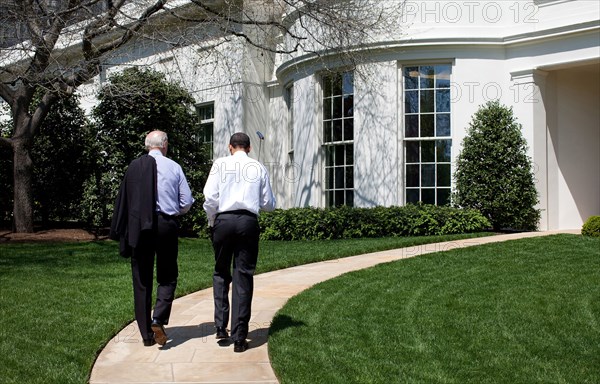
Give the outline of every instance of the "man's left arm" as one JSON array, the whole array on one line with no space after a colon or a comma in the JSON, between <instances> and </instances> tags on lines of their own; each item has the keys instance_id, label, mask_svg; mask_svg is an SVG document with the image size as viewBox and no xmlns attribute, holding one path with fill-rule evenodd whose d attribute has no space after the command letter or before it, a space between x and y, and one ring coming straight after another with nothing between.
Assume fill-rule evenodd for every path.
<instances>
[{"instance_id":1,"label":"man's left arm","mask_svg":"<svg viewBox=\"0 0 600 384\"><path fill-rule=\"evenodd\" d=\"M179 197L180 215L184 214L188 212L195 200L192 195L192 193L184 173L182 170L180 175L179 190Z\"/></svg>"},{"instance_id":2,"label":"man's left arm","mask_svg":"<svg viewBox=\"0 0 600 384\"><path fill-rule=\"evenodd\" d=\"M273 211L276 205L276 201L272 190L268 173L265 171L261 188L261 194L260 209L264 211Z\"/></svg>"}]
</instances>

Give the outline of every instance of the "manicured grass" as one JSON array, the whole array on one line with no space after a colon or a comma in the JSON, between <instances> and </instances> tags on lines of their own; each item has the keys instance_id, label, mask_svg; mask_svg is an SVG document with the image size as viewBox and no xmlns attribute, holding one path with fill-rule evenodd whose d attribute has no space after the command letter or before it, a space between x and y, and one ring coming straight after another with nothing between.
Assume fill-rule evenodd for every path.
<instances>
[{"instance_id":1,"label":"manicured grass","mask_svg":"<svg viewBox=\"0 0 600 384\"><path fill-rule=\"evenodd\" d=\"M107 341L133 318L133 304L129 261L118 256L118 243L110 241L88 243L56 244L41 243L25 244L0 244L0 383L58 383L87 383L95 357ZM258 273L310 262L381 250L489 234L459 236L347 240L312 242L265 242L261 244ZM177 292L178 296L211 286L212 280L213 258L211 246L207 240L182 239L180 243L180 277Z\"/></svg>"},{"instance_id":2,"label":"manicured grass","mask_svg":"<svg viewBox=\"0 0 600 384\"><path fill-rule=\"evenodd\" d=\"M269 351L272 364L282 383L600 383L600 239L571 235L556 235L453 250L380 265L321 283L291 299L276 316L270 329Z\"/></svg>"}]
</instances>

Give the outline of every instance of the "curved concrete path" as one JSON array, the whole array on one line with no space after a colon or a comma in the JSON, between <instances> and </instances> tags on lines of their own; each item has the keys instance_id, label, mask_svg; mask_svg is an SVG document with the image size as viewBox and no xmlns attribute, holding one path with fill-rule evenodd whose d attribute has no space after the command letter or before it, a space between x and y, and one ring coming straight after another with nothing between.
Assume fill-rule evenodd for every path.
<instances>
[{"instance_id":1,"label":"curved concrete path","mask_svg":"<svg viewBox=\"0 0 600 384\"><path fill-rule=\"evenodd\" d=\"M417 246L373 253L317 263L256 275L249 339L250 349L243 353L233 353L233 346L227 343L219 344L215 338L213 311L212 289L206 289L175 300L170 323L165 329L170 339L165 346L144 347L135 322L128 325L111 340L100 354L92 370L90 384L161 383L278 383L269 361L267 343L269 326L276 312L285 304L288 299L315 284L351 271L362 269L382 263L434 252L528 237L534 237L560 233L580 234L580 230L508 234Z\"/></svg>"}]
</instances>

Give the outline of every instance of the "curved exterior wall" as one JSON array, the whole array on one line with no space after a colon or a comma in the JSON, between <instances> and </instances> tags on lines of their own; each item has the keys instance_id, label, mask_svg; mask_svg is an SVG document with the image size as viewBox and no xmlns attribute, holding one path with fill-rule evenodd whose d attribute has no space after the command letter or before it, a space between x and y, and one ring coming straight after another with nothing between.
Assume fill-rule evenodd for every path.
<instances>
[{"instance_id":1,"label":"curved exterior wall","mask_svg":"<svg viewBox=\"0 0 600 384\"><path fill-rule=\"evenodd\" d=\"M580 228L586 217L600 213L600 3L594 0L527 1L405 1L396 29L357 49L361 59L354 71L354 168L354 206L403 205L407 202L405 164L406 154L403 67L419 65L451 65L451 158L456 160L466 128L477 109L490 100L497 99L512 108L523 129L535 167L535 175L542 213L540 229ZM215 38L213 48L209 39L201 46L182 48L157 54L142 54L127 64L150 65L169 74L191 90L199 104L214 103L214 153L216 157L226 155L229 136L236 131L246 131L252 139L253 155L266 164L270 172L279 207L326 206L326 162L323 141L323 76L346 68L340 58L325 52L319 57L299 54L273 56L234 39L228 42ZM265 141L258 140L256 130L264 133ZM388 1L389 7L398 7L402 2ZM197 54L218 51L219 56Z\"/></svg>"},{"instance_id":2,"label":"curved exterior wall","mask_svg":"<svg viewBox=\"0 0 600 384\"><path fill-rule=\"evenodd\" d=\"M597 106L600 100L600 61L599 3L594 1L457 2L429 1L414 1L404 3L403 39L376 43L365 49L370 61L361 63L355 71L365 75L356 77L354 102L355 200L356 206L401 205L405 203L403 90L402 69L406 65L443 63L452 65L452 159L458 155L465 130L478 107L489 100L498 99L504 104L512 107L529 145L529 154L533 160L542 213L540 229L579 228L587 216L600 213L600 119ZM302 91L295 93L294 116L294 159L301 170L294 194L280 197L286 206L324 206L323 180L325 176L321 132L320 75L326 66L328 70L335 67L336 57L315 59L307 54L282 62L276 70L278 84L293 84ZM285 162L286 157L276 156L274 161Z\"/></svg>"}]
</instances>

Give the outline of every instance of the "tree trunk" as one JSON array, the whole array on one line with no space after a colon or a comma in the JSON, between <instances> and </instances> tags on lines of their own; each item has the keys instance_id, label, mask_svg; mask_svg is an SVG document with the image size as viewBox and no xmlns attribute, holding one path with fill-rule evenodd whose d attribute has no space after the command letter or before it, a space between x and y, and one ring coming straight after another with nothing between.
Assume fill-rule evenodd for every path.
<instances>
[{"instance_id":1,"label":"tree trunk","mask_svg":"<svg viewBox=\"0 0 600 384\"><path fill-rule=\"evenodd\" d=\"M20 233L31 233L34 231L33 220L33 194L32 187L33 165L30 155L30 140L24 139L18 139L13 141L14 171L14 204L13 208L14 226L15 232Z\"/></svg>"}]
</instances>

